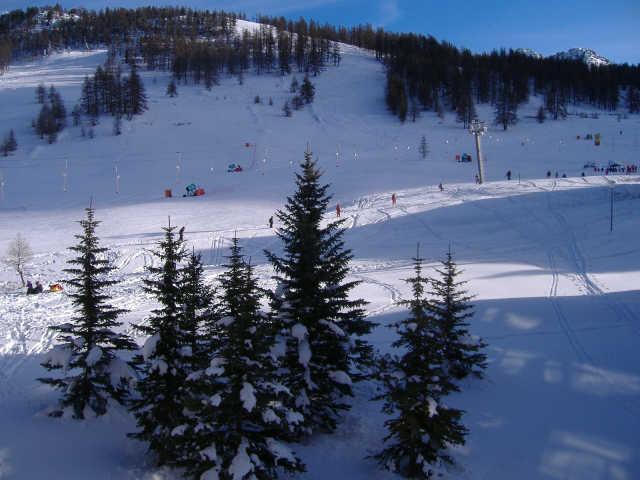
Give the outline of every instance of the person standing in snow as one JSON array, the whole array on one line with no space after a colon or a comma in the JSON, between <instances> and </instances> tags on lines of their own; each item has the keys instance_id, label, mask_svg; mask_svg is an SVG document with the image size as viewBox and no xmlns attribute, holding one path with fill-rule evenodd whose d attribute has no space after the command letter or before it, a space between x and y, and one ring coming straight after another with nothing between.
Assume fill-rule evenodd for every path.
<instances>
[{"instance_id":1,"label":"person standing in snow","mask_svg":"<svg viewBox=\"0 0 640 480\"><path fill-rule=\"evenodd\" d=\"M340 217L341 213L341 208L339 202L336 206L336 213L338 218Z\"/></svg>"},{"instance_id":2,"label":"person standing in snow","mask_svg":"<svg viewBox=\"0 0 640 480\"><path fill-rule=\"evenodd\" d=\"M443 187L442 183L439 183L438 187L441 193L443 191Z\"/></svg>"},{"instance_id":3,"label":"person standing in snow","mask_svg":"<svg viewBox=\"0 0 640 480\"><path fill-rule=\"evenodd\" d=\"M268 221L269 227L270 228L272 229L273 227L273 216L271 216Z\"/></svg>"},{"instance_id":4,"label":"person standing in snow","mask_svg":"<svg viewBox=\"0 0 640 480\"><path fill-rule=\"evenodd\" d=\"M507 180L509 180L510 182L511 178L511 170L508 170L506 173Z\"/></svg>"},{"instance_id":5,"label":"person standing in snow","mask_svg":"<svg viewBox=\"0 0 640 480\"><path fill-rule=\"evenodd\" d=\"M397 196L396 198L396 193L393 193L391 197L392 205L394 207L396 206Z\"/></svg>"},{"instance_id":6,"label":"person standing in snow","mask_svg":"<svg viewBox=\"0 0 640 480\"><path fill-rule=\"evenodd\" d=\"M35 282L37 283L36 284L34 290L33 288L34 292L32 292L38 294L43 293L43 286L39 280Z\"/></svg>"}]
</instances>

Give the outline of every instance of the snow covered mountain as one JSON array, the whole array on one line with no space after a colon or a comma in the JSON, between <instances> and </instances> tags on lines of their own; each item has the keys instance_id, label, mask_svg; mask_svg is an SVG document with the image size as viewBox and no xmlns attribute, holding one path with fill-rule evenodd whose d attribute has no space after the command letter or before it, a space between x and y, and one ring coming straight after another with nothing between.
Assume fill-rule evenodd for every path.
<instances>
[{"instance_id":1,"label":"snow covered mountain","mask_svg":"<svg viewBox=\"0 0 640 480\"><path fill-rule=\"evenodd\" d=\"M613 64L610 60L596 53L594 50L586 48L573 48L548 56L547 58L556 58L564 60L578 60L582 61L588 65L599 66ZM541 53L529 48L518 48L514 51L518 53L529 56L533 58L540 59L545 58Z\"/></svg>"},{"instance_id":2,"label":"snow covered mountain","mask_svg":"<svg viewBox=\"0 0 640 480\"><path fill-rule=\"evenodd\" d=\"M526 48L517 48L515 51L518 53L532 57L537 59L541 59L545 57L544 56L538 52L532 49Z\"/></svg>"},{"instance_id":3,"label":"snow covered mountain","mask_svg":"<svg viewBox=\"0 0 640 480\"><path fill-rule=\"evenodd\" d=\"M565 60L580 60L591 66L601 66L608 65L612 63L610 60L598 54L593 49L577 47L579 48L572 48L568 50L556 53L553 57Z\"/></svg>"}]
</instances>

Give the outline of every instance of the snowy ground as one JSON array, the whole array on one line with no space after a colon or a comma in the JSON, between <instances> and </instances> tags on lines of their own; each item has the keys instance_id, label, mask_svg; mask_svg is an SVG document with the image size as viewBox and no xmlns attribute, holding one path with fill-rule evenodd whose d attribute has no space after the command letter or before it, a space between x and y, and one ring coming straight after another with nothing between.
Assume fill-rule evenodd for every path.
<instances>
[{"instance_id":1,"label":"snowy ground","mask_svg":"<svg viewBox=\"0 0 640 480\"><path fill-rule=\"evenodd\" d=\"M347 47L342 64L315 78L317 98L314 104L286 119L281 112L291 77L246 75L243 86L229 77L208 93L203 87L179 86L178 98L165 97L167 74L144 72L150 108L143 116L123 124L123 136L111 135L111 121L104 116L94 139L81 138L79 128L67 128L56 145L48 145L34 136L29 123L39 112L33 89L40 81L56 84L70 110L79 97L81 79L105 59L105 52L67 53L17 65L0 78L0 135L14 127L20 148L10 159L0 158L0 253L19 231L29 240L36 254L28 278L52 282L59 280L83 209L93 196L103 243L111 249L121 283L112 291L117 303L131 310L126 320L140 321L153 305L141 289L143 270L170 214L173 224L185 225L189 242L202 253L211 281L218 273L230 238L236 231L265 285L271 275L261 250L279 246L266 221L293 190L293 174L308 141L347 219L347 241L355 255L352 277L363 281L356 293L368 300L371 319L381 324L370 340L386 352L394 337L386 325L403 313L395 305L409 291L402 280L411 274L410 259L419 240L423 255L434 265L450 245L477 300L473 331L490 342L487 380L470 382L462 394L450 400L468 411L465 420L471 432L466 446L455 451L459 464L450 477L461 479L640 479L640 288L640 176L580 176L584 163L640 163L639 117L622 118L602 113L598 119L571 116L568 120L538 125L532 117L540 102L535 100L520 112L521 122L507 133L492 127L483 139L489 183L474 185L475 165L454 162L455 155L473 151L472 137L449 115L441 122L431 112L403 126L384 110L382 68L371 56ZM18 292L14 273L0 265L0 478L171 478L145 464L144 446L125 438L134 425L125 413L85 423L63 422L38 415L56 396L38 383L40 355L53 344L46 326L67 320L71 312L66 295L25 296ZM373 386L360 384L354 407L335 436L314 438L300 449L309 471L300 478L392 479L365 456L378 450L383 433L380 405L369 401ZM207 190L205 197L162 199L165 187L179 194L193 181ZM418 144L424 133L432 150L426 160L419 159ZM575 136L600 132L604 140L600 148ZM612 190L615 202L613 232L609 231L609 203ZM225 173L232 161L246 168L242 173ZM570 178L544 179L547 169ZM480 107L481 118L491 120L491 110ZM398 194L398 206L391 207L392 192ZM515 178L506 182L504 175L510 168Z\"/></svg>"}]
</instances>

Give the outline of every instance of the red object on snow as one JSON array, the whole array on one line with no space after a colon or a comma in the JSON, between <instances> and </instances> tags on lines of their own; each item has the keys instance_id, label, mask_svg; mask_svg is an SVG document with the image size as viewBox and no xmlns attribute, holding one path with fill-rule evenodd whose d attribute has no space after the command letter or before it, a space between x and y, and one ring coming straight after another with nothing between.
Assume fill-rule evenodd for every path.
<instances>
[{"instance_id":1,"label":"red object on snow","mask_svg":"<svg viewBox=\"0 0 640 480\"><path fill-rule=\"evenodd\" d=\"M171 198L172 196L172 190L170 189L165 189L164 193L164 197L167 198Z\"/></svg>"},{"instance_id":2,"label":"red object on snow","mask_svg":"<svg viewBox=\"0 0 640 480\"><path fill-rule=\"evenodd\" d=\"M197 188L194 193L195 196L203 196L205 194L205 190L204 189L200 187L201 188Z\"/></svg>"}]
</instances>

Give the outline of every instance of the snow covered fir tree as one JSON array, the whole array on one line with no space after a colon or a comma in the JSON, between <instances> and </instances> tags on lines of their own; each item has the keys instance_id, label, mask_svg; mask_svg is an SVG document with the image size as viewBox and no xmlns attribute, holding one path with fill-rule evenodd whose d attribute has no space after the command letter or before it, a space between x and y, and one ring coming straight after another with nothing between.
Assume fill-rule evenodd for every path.
<instances>
[{"instance_id":1,"label":"snow covered fir tree","mask_svg":"<svg viewBox=\"0 0 640 480\"><path fill-rule=\"evenodd\" d=\"M78 419L82 419L103 415L107 412L112 401L122 404L127 400L131 381L135 379L135 370L120 356L138 347L127 335L115 331L122 324L117 318L127 311L110 305L110 297L105 291L117 282L107 277L114 270L106 256L107 249L100 246L95 231L100 222L94 219L94 209L90 206L86 211L86 218L79 222L84 232L74 236L80 241L69 249L78 255L69 261L72 266L63 271L71 276L65 283L72 288L70 295L76 313L71 322L49 327L56 333L59 343L46 355L42 365L49 371L62 371L62 375L39 379L63 392L59 407L51 412L52 416L68 416Z\"/></svg>"},{"instance_id":2,"label":"snow covered fir tree","mask_svg":"<svg viewBox=\"0 0 640 480\"><path fill-rule=\"evenodd\" d=\"M279 256L272 252L265 252L275 271L276 290L271 299L276 342L274 353L282 362L282 380L293 396L294 406L303 416L299 431L305 435L317 430L327 432L335 430L341 413L350 408L346 398L353 394L352 383L361 376L360 370L371 358L371 348L362 337L371 331L373 324L365 318L364 301L360 299L350 299L349 295L358 282L346 280L352 253L344 246L342 220L329 222L324 228L321 224L331 198L327 193L329 186L320 184L321 174L312 158L312 153L307 149L300 173L296 174L297 191L288 198L285 207L276 214L281 226L276 232L283 245L283 255Z\"/></svg>"},{"instance_id":3,"label":"snow covered fir tree","mask_svg":"<svg viewBox=\"0 0 640 480\"><path fill-rule=\"evenodd\" d=\"M179 442L182 455L179 463L195 478L248 479L275 479L280 469L292 472L303 470L303 465L285 444L295 426L302 418L299 413L288 408L286 398L291 395L284 386L278 383L276 375L277 365L271 355L273 334L267 315L261 311L260 302L264 293L259 287L251 266L243 257L237 238L234 238L225 271L220 276L219 320L215 324L216 332L208 337L210 348L208 364L189 375L185 387L188 393L185 408L185 422L173 430L172 438Z\"/></svg>"},{"instance_id":4,"label":"snow covered fir tree","mask_svg":"<svg viewBox=\"0 0 640 480\"><path fill-rule=\"evenodd\" d=\"M182 277L183 264L186 254L183 243L182 232L175 234L176 227L170 224L164 228L164 238L159 242L158 249L152 253L158 262L148 267L149 278L144 279L146 292L154 297L158 304L145 324L135 327L143 333L149 335L142 349L142 357L137 358L143 376L137 383L137 397L132 400L132 410L136 418L138 431L130 434L131 437L148 443L149 447L159 465L173 465L178 459L177 441L173 433L174 429L184 422L183 405L183 386L188 373L188 366L191 362L191 353L187 347L187 332L184 331Z\"/></svg>"},{"instance_id":5,"label":"snow covered fir tree","mask_svg":"<svg viewBox=\"0 0 640 480\"><path fill-rule=\"evenodd\" d=\"M450 464L454 462L447 450L449 446L464 444L467 430L461 422L463 414L461 410L447 406L444 400L447 395L458 390L449 375L446 354L442 341L443 333L440 319L434 313L433 304L427 298L430 280L422 274L423 262L418 250L414 262L414 276L406 280L412 291L412 299L404 302L409 309L409 316L393 325L399 337L391 346L404 352L399 355L388 355L382 358L380 367L381 371L382 393L374 399L384 400L383 412L392 417L385 422L388 431L383 450L374 456L383 467L407 478L418 479L432 479L444 464Z\"/></svg>"}]
</instances>

